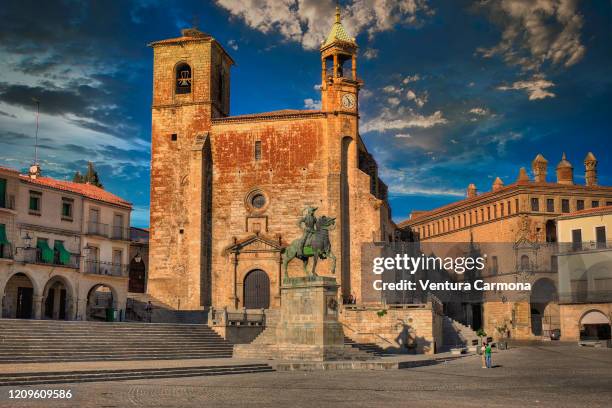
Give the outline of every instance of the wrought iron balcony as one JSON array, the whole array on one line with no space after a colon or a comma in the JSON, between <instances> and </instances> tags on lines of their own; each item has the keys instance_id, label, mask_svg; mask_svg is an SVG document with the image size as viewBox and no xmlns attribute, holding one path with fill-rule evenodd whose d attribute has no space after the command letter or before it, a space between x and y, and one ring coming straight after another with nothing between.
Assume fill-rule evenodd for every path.
<instances>
[{"instance_id":1,"label":"wrought iron balcony","mask_svg":"<svg viewBox=\"0 0 612 408\"><path fill-rule=\"evenodd\" d=\"M559 253L574 253L594 251L605 250L612 250L612 241L587 241L585 242L580 242L562 243L558 244L558 248Z\"/></svg>"},{"instance_id":2,"label":"wrought iron balcony","mask_svg":"<svg viewBox=\"0 0 612 408\"><path fill-rule=\"evenodd\" d=\"M111 239L120 240L129 240L130 238L130 232L129 228L126 228L122 226L117 226L113 225L111 229Z\"/></svg>"},{"instance_id":3,"label":"wrought iron balcony","mask_svg":"<svg viewBox=\"0 0 612 408\"><path fill-rule=\"evenodd\" d=\"M128 276L128 265L124 264L100 261L96 260L88 259L85 262L85 273L90 274L112 276Z\"/></svg>"},{"instance_id":4,"label":"wrought iron balcony","mask_svg":"<svg viewBox=\"0 0 612 408\"><path fill-rule=\"evenodd\" d=\"M571 292L567 292L559 293L559 304L586 303L608 303L612 302L612 290L589 290L584 289L580 290L572 290Z\"/></svg>"},{"instance_id":5,"label":"wrought iron balcony","mask_svg":"<svg viewBox=\"0 0 612 408\"><path fill-rule=\"evenodd\" d=\"M4 209L13 210L15 209L15 196L13 195L5 195L4 199L3 200L0 196L0 209Z\"/></svg>"},{"instance_id":6,"label":"wrought iron balcony","mask_svg":"<svg viewBox=\"0 0 612 408\"><path fill-rule=\"evenodd\" d=\"M109 231L108 233L109 228L108 224L99 223L97 222L93 222L89 221L87 225L87 234L92 235L96 235L101 236L108 237Z\"/></svg>"},{"instance_id":7,"label":"wrought iron balcony","mask_svg":"<svg viewBox=\"0 0 612 408\"><path fill-rule=\"evenodd\" d=\"M42 251L38 248L31 247L33 248L18 248L16 258L17 261L26 263L44 265L56 266L76 269L80 269L80 255L71 253L69 259L66 263L62 263L59 251L54 251L53 259L49 262L42 258Z\"/></svg>"},{"instance_id":8,"label":"wrought iron balcony","mask_svg":"<svg viewBox=\"0 0 612 408\"><path fill-rule=\"evenodd\" d=\"M12 246L9 242L8 244L0 244L0 259L13 259L13 255Z\"/></svg>"}]
</instances>

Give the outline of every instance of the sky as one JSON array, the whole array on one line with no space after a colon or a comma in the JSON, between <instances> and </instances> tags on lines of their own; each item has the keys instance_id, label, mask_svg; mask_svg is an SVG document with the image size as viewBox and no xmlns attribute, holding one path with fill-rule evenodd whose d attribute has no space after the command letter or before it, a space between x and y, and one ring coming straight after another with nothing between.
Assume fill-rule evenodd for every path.
<instances>
[{"instance_id":1,"label":"sky","mask_svg":"<svg viewBox=\"0 0 612 408\"><path fill-rule=\"evenodd\" d=\"M358 73L365 83L360 93L360 135L379 164L380 176L388 185L394 221L405 220L412 210L433 208L464 198L467 185L474 182L479 191L489 191L497 175L507 184L514 181L522 165L530 171L531 160L540 152L549 160L549 181L554 181L554 169L564 151L573 165L576 183L584 184L584 156L591 150L599 161L599 183L612 186L612 45L611 2L607 0L454 0L340 0L344 25L360 46ZM88 160L94 162L106 189L134 203L133 226L148 227L152 72L152 41L179 36L180 29L194 26L214 36L237 62L231 73L231 115L286 109L316 109L320 104L320 63L318 46L333 24L335 1L311 0L186 0L179 2L150 0L96 1L57 1L3 0L0 10L0 138L0 164L25 171L34 159L35 98L40 101L39 159L44 175L70 180L76 170L85 171Z\"/></svg>"}]
</instances>

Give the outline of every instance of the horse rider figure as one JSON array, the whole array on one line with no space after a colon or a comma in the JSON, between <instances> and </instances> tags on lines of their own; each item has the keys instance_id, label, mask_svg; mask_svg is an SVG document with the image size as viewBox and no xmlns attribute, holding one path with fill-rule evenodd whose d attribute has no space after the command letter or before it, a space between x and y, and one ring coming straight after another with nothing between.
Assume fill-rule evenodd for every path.
<instances>
[{"instance_id":1,"label":"horse rider figure","mask_svg":"<svg viewBox=\"0 0 612 408\"><path fill-rule=\"evenodd\" d=\"M298 226L304 231L302 236L299 241L298 252L297 256L304 257L304 248L309 242L309 241L315 232L317 219L314 214L318 207L307 207L307 212L298 222Z\"/></svg>"}]
</instances>

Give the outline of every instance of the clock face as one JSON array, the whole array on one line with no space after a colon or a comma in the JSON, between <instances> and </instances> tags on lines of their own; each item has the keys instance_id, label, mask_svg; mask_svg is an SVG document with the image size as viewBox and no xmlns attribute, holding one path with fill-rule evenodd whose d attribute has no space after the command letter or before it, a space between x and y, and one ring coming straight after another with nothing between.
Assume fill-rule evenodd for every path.
<instances>
[{"instance_id":1,"label":"clock face","mask_svg":"<svg viewBox=\"0 0 612 408\"><path fill-rule=\"evenodd\" d=\"M344 108L351 109L355 108L356 104L355 96L352 94L344 94L342 97L342 105Z\"/></svg>"}]
</instances>

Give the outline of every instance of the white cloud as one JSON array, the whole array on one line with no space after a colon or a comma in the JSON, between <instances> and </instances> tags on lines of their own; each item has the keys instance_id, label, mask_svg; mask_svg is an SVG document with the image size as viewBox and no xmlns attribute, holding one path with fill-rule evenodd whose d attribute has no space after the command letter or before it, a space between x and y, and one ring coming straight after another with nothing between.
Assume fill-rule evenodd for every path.
<instances>
[{"instance_id":1,"label":"white cloud","mask_svg":"<svg viewBox=\"0 0 612 408\"><path fill-rule=\"evenodd\" d=\"M407 99L413 101L420 108L424 106L427 103L428 99L428 94L429 93L425 92L420 96L419 96L413 91L409 89L406 94Z\"/></svg>"},{"instance_id":2,"label":"white cloud","mask_svg":"<svg viewBox=\"0 0 612 408\"><path fill-rule=\"evenodd\" d=\"M332 1L309 0L216 0L217 4L245 22L250 27L264 33L278 32L287 40L301 43L305 49L316 49L325 38L333 22L335 5ZM388 31L399 25L416 25L419 20L418 15L430 15L434 13L428 6L426 0L401 0L397 1L383 0L354 0L342 9L343 24L349 33L354 36L364 32L372 36L377 32Z\"/></svg>"},{"instance_id":3,"label":"white cloud","mask_svg":"<svg viewBox=\"0 0 612 408\"><path fill-rule=\"evenodd\" d=\"M489 12L492 20L498 22L503 27L502 38L499 44L491 48L479 48L477 51L487 58L499 55L510 65L518 65L527 71L538 71L546 63L568 67L580 61L586 52L586 48L581 42L581 31L583 24L583 16L577 12L577 0L493 0L480 3Z\"/></svg>"},{"instance_id":4,"label":"white cloud","mask_svg":"<svg viewBox=\"0 0 612 408\"><path fill-rule=\"evenodd\" d=\"M309 109L316 110L320 110L321 108L321 101L319 100L315 100L311 98L306 98L308 99L304 99L304 108Z\"/></svg>"},{"instance_id":5,"label":"white cloud","mask_svg":"<svg viewBox=\"0 0 612 408\"><path fill-rule=\"evenodd\" d=\"M315 84L313 87L314 90L316 91L320 91L322 86L321 84Z\"/></svg>"},{"instance_id":6,"label":"white cloud","mask_svg":"<svg viewBox=\"0 0 612 408\"><path fill-rule=\"evenodd\" d=\"M402 92L402 88L399 88L392 85L388 85L382 88L382 90L383 92L393 94L399 94Z\"/></svg>"},{"instance_id":7,"label":"white cloud","mask_svg":"<svg viewBox=\"0 0 612 408\"><path fill-rule=\"evenodd\" d=\"M373 48L369 48L364 51L363 56L366 60L374 59L378 57L379 51L378 49Z\"/></svg>"},{"instance_id":8,"label":"white cloud","mask_svg":"<svg viewBox=\"0 0 612 408\"><path fill-rule=\"evenodd\" d=\"M403 79L402 83L405 84L409 84L409 83L418 81L421 79L419 75L417 74L411 76L410 75Z\"/></svg>"},{"instance_id":9,"label":"white cloud","mask_svg":"<svg viewBox=\"0 0 612 408\"><path fill-rule=\"evenodd\" d=\"M392 109L388 107L383 108L380 114L376 117L366 121L362 124L361 129L364 133L372 131L379 132L383 132L389 130L398 130L412 128L428 128L447 123L447 119L443 117L442 111L437 111L428 116L417 113L411 109L399 106Z\"/></svg>"},{"instance_id":10,"label":"white cloud","mask_svg":"<svg viewBox=\"0 0 612 408\"><path fill-rule=\"evenodd\" d=\"M528 80L515 81L511 86L499 86L497 89L505 91L510 90L524 90L529 96L529 100L535 100L544 99L548 97L555 97L555 94L546 89L553 87L554 83L544 78L544 77L540 75L538 76L534 76Z\"/></svg>"},{"instance_id":11,"label":"white cloud","mask_svg":"<svg viewBox=\"0 0 612 408\"><path fill-rule=\"evenodd\" d=\"M400 104L400 99L396 97L391 97L387 99L387 102L392 106L396 106Z\"/></svg>"},{"instance_id":12,"label":"white cloud","mask_svg":"<svg viewBox=\"0 0 612 408\"><path fill-rule=\"evenodd\" d=\"M476 107L469 110L469 113L480 116L484 116L488 114L488 109L480 107Z\"/></svg>"},{"instance_id":13,"label":"white cloud","mask_svg":"<svg viewBox=\"0 0 612 408\"><path fill-rule=\"evenodd\" d=\"M401 134L396 134L395 136L396 138L400 138L411 139L412 137L413 136L407 133L399 133Z\"/></svg>"},{"instance_id":14,"label":"white cloud","mask_svg":"<svg viewBox=\"0 0 612 408\"><path fill-rule=\"evenodd\" d=\"M228 46L235 51L239 48L237 43L236 40L230 39L228 42Z\"/></svg>"}]
</instances>

